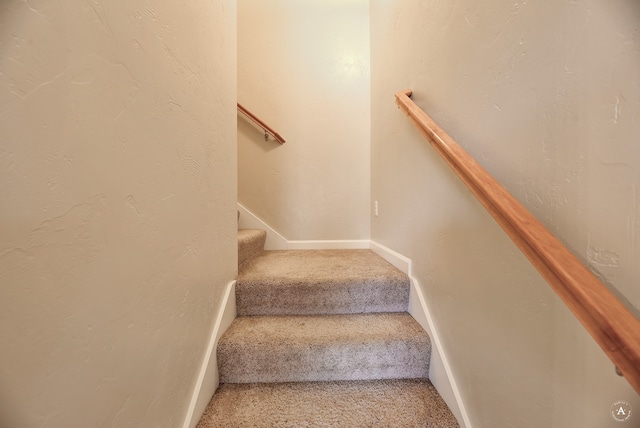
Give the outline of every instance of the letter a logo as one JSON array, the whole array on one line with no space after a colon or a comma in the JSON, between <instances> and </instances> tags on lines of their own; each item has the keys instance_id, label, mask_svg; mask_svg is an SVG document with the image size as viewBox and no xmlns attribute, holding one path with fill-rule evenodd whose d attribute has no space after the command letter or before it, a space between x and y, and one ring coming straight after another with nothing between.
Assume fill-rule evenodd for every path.
<instances>
[{"instance_id":1,"label":"letter a logo","mask_svg":"<svg viewBox=\"0 0 640 428\"><path fill-rule=\"evenodd\" d=\"M623 401L618 401L612 404L610 409L612 418L619 422L624 422L630 419L631 415L631 406L629 402Z\"/></svg>"}]
</instances>

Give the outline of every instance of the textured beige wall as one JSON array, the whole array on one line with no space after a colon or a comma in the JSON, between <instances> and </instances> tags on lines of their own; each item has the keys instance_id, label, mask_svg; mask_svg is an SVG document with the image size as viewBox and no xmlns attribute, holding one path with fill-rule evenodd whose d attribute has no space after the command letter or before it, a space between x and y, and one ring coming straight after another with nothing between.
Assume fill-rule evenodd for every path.
<instances>
[{"instance_id":1,"label":"textured beige wall","mask_svg":"<svg viewBox=\"0 0 640 428\"><path fill-rule=\"evenodd\" d=\"M611 363L470 193L394 105L393 93L411 87L419 104L589 266L639 313L640 303L640 221L640 144L640 7L635 0L597 1L509 1L371 0L372 65L372 200L379 200L380 216L372 218L372 239L414 259L416 274L430 302L474 427L546 427L569 428L623 426L612 420L608 409L615 400L626 400L640 410L640 398L614 371ZM636 414L628 427L640 423Z\"/></svg>"},{"instance_id":2,"label":"textured beige wall","mask_svg":"<svg viewBox=\"0 0 640 428\"><path fill-rule=\"evenodd\" d=\"M234 1L172 2L164 0L90 1L71 0L37 1L4 0L0 5L0 259L0 427L176 427L182 424L224 287L236 274L236 67L236 7Z\"/></svg>"},{"instance_id":3,"label":"textured beige wall","mask_svg":"<svg viewBox=\"0 0 640 428\"><path fill-rule=\"evenodd\" d=\"M368 0L312 0L303 2L292 0L240 0L238 4L238 100L277 130L288 141L283 147L272 141L265 142L262 133L239 116L238 125L238 200L247 208L289 240L320 239L368 239L370 230L369 207L370 183L369 46Z\"/></svg>"}]
</instances>

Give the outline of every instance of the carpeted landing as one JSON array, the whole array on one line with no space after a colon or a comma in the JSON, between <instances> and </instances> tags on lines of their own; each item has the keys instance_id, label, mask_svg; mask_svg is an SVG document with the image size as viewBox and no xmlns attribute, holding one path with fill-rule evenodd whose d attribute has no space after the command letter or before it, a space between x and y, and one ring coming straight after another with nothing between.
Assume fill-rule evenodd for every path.
<instances>
[{"instance_id":1,"label":"carpeted landing","mask_svg":"<svg viewBox=\"0 0 640 428\"><path fill-rule=\"evenodd\" d=\"M239 231L239 252L242 256L236 288L237 317L218 343L217 358L221 383L198 424L198 428L231 427L458 427L456 420L428 379L431 344L428 335L407 312L410 284L407 276L369 250L337 250L263 251L264 234L259 231Z\"/></svg>"}]
</instances>

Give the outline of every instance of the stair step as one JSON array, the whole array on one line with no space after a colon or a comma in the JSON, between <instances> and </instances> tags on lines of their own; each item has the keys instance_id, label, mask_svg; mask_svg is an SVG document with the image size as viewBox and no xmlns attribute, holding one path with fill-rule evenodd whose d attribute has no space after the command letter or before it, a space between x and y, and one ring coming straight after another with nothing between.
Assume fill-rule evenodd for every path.
<instances>
[{"instance_id":1,"label":"stair step","mask_svg":"<svg viewBox=\"0 0 640 428\"><path fill-rule=\"evenodd\" d=\"M381 427L425 427L454 428L459 426L455 418L429 380L382 380L376 381L290 383L264 384L222 384L204 412L197 428L240 427L253 427L257 428L319 426L342 428Z\"/></svg>"},{"instance_id":2,"label":"stair step","mask_svg":"<svg viewBox=\"0 0 640 428\"><path fill-rule=\"evenodd\" d=\"M263 316L237 317L219 341L217 353L221 383L287 382L419 378L428 378L431 345L429 337L415 320L408 313L376 313L370 314L291 316Z\"/></svg>"},{"instance_id":3,"label":"stair step","mask_svg":"<svg viewBox=\"0 0 640 428\"><path fill-rule=\"evenodd\" d=\"M238 229L238 265L240 266L263 252L266 239L266 231L258 229Z\"/></svg>"},{"instance_id":4,"label":"stair step","mask_svg":"<svg viewBox=\"0 0 640 428\"><path fill-rule=\"evenodd\" d=\"M239 274L236 289L238 315L340 314L374 312L404 312L408 309L409 287L409 277L376 254L369 250L282 250L280 251L266 251L245 264Z\"/></svg>"}]
</instances>

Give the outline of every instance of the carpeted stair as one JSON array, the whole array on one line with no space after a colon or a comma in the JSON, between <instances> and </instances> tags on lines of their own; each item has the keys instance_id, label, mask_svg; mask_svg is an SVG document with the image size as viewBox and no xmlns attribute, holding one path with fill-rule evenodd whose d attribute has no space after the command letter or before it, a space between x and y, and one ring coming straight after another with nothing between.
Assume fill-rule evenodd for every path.
<instances>
[{"instance_id":1,"label":"carpeted stair","mask_svg":"<svg viewBox=\"0 0 640 428\"><path fill-rule=\"evenodd\" d=\"M239 274L236 292L238 315L245 316L251 315L338 314L372 312L403 312L407 310L409 291L409 280L407 276L369 250L308 250L300 251L291 250L287 251L267 251L247 262Z\"/></svg>"},{"instance_id":2,"label":"carpeted stair","mask_svg":"<svg viewBox=\"0 0 640 428\"><path fill-rule=\"evenodd\" d=\"M262 253L266 239L266 231L258 229L238 229L238 263L239 267L248 261L254 258L261 253Z\"/></svg>"},{"instance_id":3,"label":"carpeted stair","mask_svg":"<svg viewBox=\"0 0 640 428\"><path fill-rule=\"evenodd\" d=\"M239 272L236 290L238 316L220 340L217 349L220 385L198 424L199 428L228 427L458 427L457 422L428 379L431 346L429 337L415 320L408 314L409 278L370 250L337 250L263 251L264 239L257 231L239 231Z\"/></svg>"},{"instance_id":4,"label":"carpeted stair","mask_svg":"<svg viewBox=\"0 0 640 428\"><path fill-rule=\"evenodd\" d=\"M218 348L220 379L221 383L286 382L392 379L401 378L422 378L428 376L430 349L429 339L421 328L408 314L398 313L373 314L278 316L239 317L220 342Z\"/></svg>"}]
</instances>

